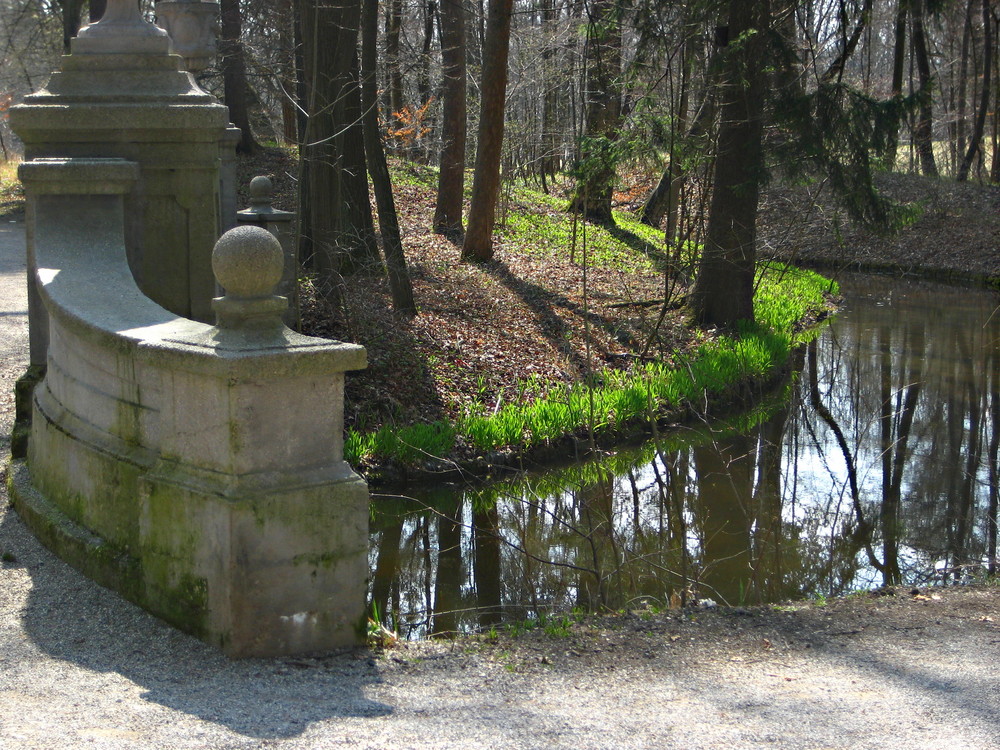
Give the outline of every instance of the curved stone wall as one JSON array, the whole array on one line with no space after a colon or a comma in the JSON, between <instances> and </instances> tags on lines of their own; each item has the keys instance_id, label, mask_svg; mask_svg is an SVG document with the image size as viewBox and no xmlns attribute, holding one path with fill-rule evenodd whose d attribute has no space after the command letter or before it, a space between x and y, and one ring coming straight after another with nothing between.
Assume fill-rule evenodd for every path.
<instances>
[{"instance_id":1,"label":"curved stone wall","mask_svg":"<svg viewBox=\"0 0 1000 750\"><path fill-rule=\"evenodd\" d=\"M29 265L48 315L47 376L36 389L28 459L11 471L12 496L20 513L47 545L85 572L178 626L239 656L299 653L355 643L364 635L367 566L368 490L342 459L343 372L366 366L363 347L301 336L273 320L218 327L179 318L147 298L135 283L125 254L123 200L140 174L138 164L120 159L42 159L23 163L21 173L28 199ZM237 299L235 308L258 303Z\"/></svg>"}]
</instances>

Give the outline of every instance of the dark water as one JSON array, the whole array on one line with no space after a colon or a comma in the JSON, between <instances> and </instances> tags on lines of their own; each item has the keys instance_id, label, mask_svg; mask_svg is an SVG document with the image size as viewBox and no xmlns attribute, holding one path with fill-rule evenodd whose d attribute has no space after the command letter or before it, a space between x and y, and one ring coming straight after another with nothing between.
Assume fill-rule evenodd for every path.
<instances>
[{"instance_id":1,"label":"dark water","mask_svg":"<svg viewBox=\"0 0 1000 750\"><path fill-rule=\"evenodd\" d=\"M991 568L995 558L1000 428L1000 295L983 290L863 276L842 280L847 305L815 342L795 355L796 375L764 419L738 433L720 424L668 433L635 450L477 490L449 487L415 490L406 497L375 496L372 541L372 600L383 619L396 621L404 633L446 632L579 609L667 606L696 596L731 605L840 594L886 584L918 584L960 578Z\"/></svg>"}]
</instances>

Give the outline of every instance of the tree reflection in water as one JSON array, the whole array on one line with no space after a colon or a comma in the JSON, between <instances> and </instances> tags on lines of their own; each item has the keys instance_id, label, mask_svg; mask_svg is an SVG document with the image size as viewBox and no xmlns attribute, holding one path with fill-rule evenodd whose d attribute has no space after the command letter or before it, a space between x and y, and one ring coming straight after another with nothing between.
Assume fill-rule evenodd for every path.
<instances>
[{"instance_id":1,"label":"tree reflection in water","mask_svg":"<svg viewBox=\"0 0 1000 750\"><path fill-rule=\"evenodd\" d=\"M792 363L797 376L767 418L737 433L720 426L663 433L637 449L475 490L458 488L410 489L406 498L374 499L371 601L382 617L413 633L451 632L573 610L682 606L693 596L732 605L841 593L880 585L960 578L981 569L995 570L1000 433L1000 314L995 314L998 296L988 291L861 276L843 281L848 303L844 311Z\"/></svg>"}]
</instances>

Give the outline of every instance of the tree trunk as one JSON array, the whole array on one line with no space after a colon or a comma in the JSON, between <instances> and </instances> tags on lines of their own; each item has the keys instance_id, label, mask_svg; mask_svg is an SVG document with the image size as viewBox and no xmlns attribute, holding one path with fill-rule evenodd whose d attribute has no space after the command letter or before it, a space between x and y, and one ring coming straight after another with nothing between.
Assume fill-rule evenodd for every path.
<instances>
[{"instance_id":1,"label":"tree trunk","mask_svg":"<svg viewBox=\"0 0 1000 750\"><path fill-rule=\"evenodd\" d=\"M684 45L682 76L681 84L682 88L676 121L676 128L671 145L668 165L654 189L647 198L639 220L652 227L659 227L667 215L666 237L668 242L675 240L677 229L677 216L680 192L685 180L685 173L682 165L684 144L680 142L680 133L684 131L684 139L689 141L705 135L714 121L716 108L716 82L710 72L706 82L704 99L689 130L687 126L687 115L690 93L690 72L695 56L695 47L691 33ZM714 61L719 53L716 49L708 66L709 72L715 67Z\"/></svg>"},{"instance_id":2,"label":"tree trunk","mask_svg":"<svg viewBox=\"0 0 1000 750\"><path fill-rule=\"evenodd\" d=\"M581 157L581 175L569 208L594 222L612 223L612 194L616 167L611 148L621 121L621 39L620 6L617 0L594 0L589 7L586 105L586 131Z\"/></svg>"},{"instance_id":3,"label":"tree trunk","mask_svg":"<svg viewBox=\"0 0 1000 750\"><path fill-rule=\"evenodd\" d=\"M446 0L442 5L441 21L443 81L443 101L442 146L436 207L433 222L434 231L448 235L460 235L462 228L462 212L464 196L465 158L467 121L466 86L466 33L464 7L455 0Z\"/></svg>"},{"instance_id":4,"label":"tree trunk","mask_svg":"<svg viewBox=\"0 0 1000 750\"><path fill-rule=\"evenodd\" d=\"M360 0L344 0L334 3L323 0L301 0L301 21L308 118L302 151L308 178L308 222L303 228L312 247L312 259L320 278L320 292L334 305L340 304L340 275L350 270L374 253L373 228L363 156L363 136L360 119L360 90L357 78L357 38L360 21Z\"/></svg>"},{"instance_id":5,"label":"tree trunk","mask_svg":"<svg viewBox=\"0 0 1000 750\"><path fill-rule=\"evenodd\" d=\"M973 162L980 149L992 90L991 84L993 49L993 24L990 0L982 0L984 44L983 53L983 73L981 91L981 100L967 150L959 169L957 177L957 181L961 182L966 181Z\"/></svg>"},{"instance_id":6,"label":"tree trunk","mask_svg":"<svg viewBox=\"0 0 1000 750\"><path fill-rule=\"evenodd\" d=\"M824 73L821 80L826 83L835 81L839 83L842 79L845 66L854 52L870 20L872 0L865 0L864 4L861 9L854 29L849 37L845 37L841 51ZM844 32L846 32L846 16L841 20L845 25Z\"/></svg>"},{"instance_id":7,"label":"tree trunk","mask_svg":"<svg viewBox=\"0 0 1000 750\"><path fill-rule=\"evenodd\" d=\"M432 97L430 78L435 17L437 12L437 3L433 0L427 0L422 3L423 15L423 40L417 66L417 104L414 110L419 110L418 130L410 145L409 153L412 160L422 164L427 164L429 159L429 140L422 137L423 133L433 132L434 126L433 110L429 107Z\"/></svg>"},{"instance_id":8,"label":"tree trunk","mask_svg":"<svg viewBox=\"0 0 1000 750\"><path fill-rule=\"evenodd\" d=\"M82 18L82 10L84 0L56 0L61 13L61 17L63 30L63 49L65 54L69 54L71 39L77 35L81 26Z\"/></svg>"},{"instance_id":9,"label":"tree trunk","mask_svg":"<svg viewBox=\"0 0 1000 750\"><path fill-rule=\"evenodd\" d=\"M361 96L360 64L356 36L355 42L351 49L350 84L345 94L344 120L338 123L343 140L342 151L342 169L344 184L344 207L347 214L347 230L349 234L344 239L347 250L348 272L358 269L381 270L381 263L376 236L368 179L368 172L363 123L363 110ZM359 9L363 0L356 0ZM357 22L360 29L360 14Z\"/></svg>"},{"instance_id":10,"label":"tree trunk","mask_svg":"<svg viewBox=\"0 0 1000 750\"><path fill-rule=\"evenodd\" d=\"M968 69L972 32L972 15L974 0L969 0L965 14L959 64L958 85L958 99L956 108L954 134L954 143L955 153L964 154L967 147L966 135L967 125L967 87Z\"/></svg>"},{"instance_id":11,"label":"tree trunk","mask_svg":"<svg viewBox=\"0 0 1000 750\"><path fill-rule=\"evenodd\" d=\"M434 20L437 6L435 0L427 0L422 6L424 16L423 21L423 39L419 65L419 69L417 86L418 90L418 103L420 107L425 106L431 97L430 78L431 52L433 43L434 29Z\"/></svg>"},{"instance_id":12,"label":"tree trunk","mask_svg":"<svg viewBox=\"0 0 1000 750\"><path fill-rule=\"evenodd\" d=\"M380 227L393 306L400 312L413 315L416 311L411 283L401 242L390 177L382 144L378 122L376 77L378 0L363 0L362 17L362 95L364 143L368 167L377 203Z\"/></svg>"},{"instance_id":13,"label":"tree trunk","mask_svg":"<svg viewBox=\"0 0 1000 750\"><path fill-rule=\"evenodd\" d=\"M500 168L504 127L504 110L507 80L510 30L513 0L490 0L488 16L481 89L481 102L476 163L468 226L462 249L462 261L487 261L493 258L492 234L500 186Z\"/></svg>"},{"instance_id":14,"label":"tree trunk","mask_svg":"<svg viewBox=\"0 0 1000 750\"><path fill-rule=\"evenodd\" d=\"M1000 112L997 107L994 107L992 122L992 135L991 139L992 143L992 154L990 172L990 182L994 184L1000 182ZM993 60L990 62L993 67L993 74L995 78L1000 78L1000 69L997 68L1000 63L1000 55L997 54L997 47L1000 45L994 44L994 49Z\"/></svg>"},{"instance_id":15,"label":"tree trunk","mask_svg":"<svg viewBox=\"0 0 1000 750\"><path fill-rule=\"evenodd\" d=\"M402 23L402 0L390 0L386 28L386 46L390 115L402 111L404 105L403 82L400 54L400 39Z\"/></svg>"},{"instance_id":16,"label":"tree trunk","mask_svg":"<svg viewBox=\"0 0 1000 750\"><path fill-rule=\"evenodd\" d=\"M279 17L279 39L283 60L279 73L282 92L281 104L282 114L282 136L285 144L298 144L298 124L295 103L297 101L296 48L293 18L294 18L293 0L280 0L281 13Z\"/></svg>"},{"instance_id":17,"label":"tree trunk","mask_svg":"<svg viewBox=\"0 0 1000 750\"><path fill-rule=\"evenodd\" d=\"M906 46L906 23L908 4L908 0L899 0L896 15L894 33L894 47L891 89L892 97L897 98L902 97ZM898 124L895 124L891 146L888 150L889 168L895 170L898 148Z\"/></svg>"},{"instance_id":18,"label":"tree trunk","mask_svg":"<svg viewBox=\"0 0 1000 750\"><path fill-rule=\"evenodd\" d=\"M248 106L248 89L244 51L242 41L242 18L239 0L220 0L221 31L218 42L220 62L224 85L224 102L229 109L231 121L241 132L241 139L237 147L237 151L244 154L253 154L259 147L255 140L250 126Z\"/></svg>"},{"instance_id":19,"label":"tree trunk","mask_svg":"<svg viewBox=\"0 0 1000 750\"><path fill-rule=\"evenodd\" d=\"M546 179L555 177L557 169L557 144L558 132L557 113L559 101L558 81L556 77L559 73L557 65L553 62L558 49L552 27L557 17L554 0L542 0L542 20L545 43L542 53L542 70L543 92L541 132L543 153L539 162L539 173L544 191L548 192Z\"/></svg>"},{"instance_id":20,"label":"tree trunk","mask_svg":"<svg viewBox=\"0 0 1000 750\"><path fill-rule=\"evenodd\" d=\"M763 168L762 147L763 96L766 82L764 51L766 24L770 15L770 0L729 0L729 48L726 52L715 175L705 243L696 284L691 294L691 304L695 319L700 325L730 327L739 321L753 319L753 287L755 268L755 227Z\"/></svg>"},{"instance_id":21,"label":"tree trunk","mask_svg":"<svg viewBox=\"0 0 1000 750\"><path fill-rule=\"evenodd\" d=\"M916 126L913 134L920 159L923 175L938 177L938 171L933 150L933 130L932 79L924 25L924 0L914 0L911 11L913 52L917 69L919 84L919 92L921 99Z\"/></svg>"}]
</instances>

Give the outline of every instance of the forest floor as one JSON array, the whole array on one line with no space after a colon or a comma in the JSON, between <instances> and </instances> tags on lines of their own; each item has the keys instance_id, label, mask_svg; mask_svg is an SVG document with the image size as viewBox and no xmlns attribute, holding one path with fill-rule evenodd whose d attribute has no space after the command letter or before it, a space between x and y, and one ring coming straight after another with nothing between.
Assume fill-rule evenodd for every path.
<instances>
[{"instance_id":1,"label":"forest floor","mask_svg":"<svg viewBox=\"0 0 1000 750\"><path fill-rule=\"evenodd\" d=\"M838 599L734 609L646 610L561 619L539 627L306 658L230 661L83 577L44 550L9 509L3 495L0 508L0 748L313 748L346 745L361 748L866 748L919 750L1000 748L1000 688L995 675L1000 656L1000 587L988 585L874 592ZM930 266L938 273L996 275L999 193L994 189L892 176L888 181L927 201L923 217L896 239L855 236L849 254L819 232L798 235L799 257L845 264ZM0 236L0 343L5 344L0 372L8 386L24 367L23 233L7 216ZM783 198L769 201L767 211L799 217L805 212ZM9 439L11 403L0 398L0 433ZM417 239L431 233L413 228Z\"/></svg>"},{"instance_id":2,"label":"forest floor","mask_svg":"<svg viewBox=\"0 0 1000 750\"><path fill-rule=\"evenodd\" d=\"M759 224L761 253L769 257L823 267L825 275L835 275L837 270L880 270L945 279L992 280L995 285L1000 278L1000 187L982 185L972 182L960 184L948 179L932 179L913 174L879 174L876 183L882 194L898 203L917 208L915 219L896 234L884 235L852 225L830 200L828 194L819 193L817 188L800 187L792 189L776 186L765 192Z\"/></svg>"}]
</instances>

